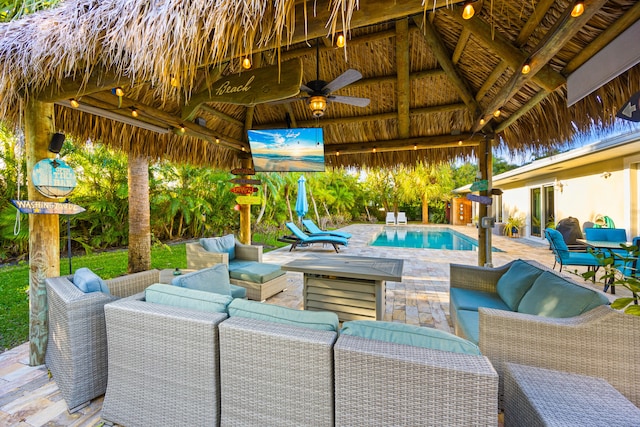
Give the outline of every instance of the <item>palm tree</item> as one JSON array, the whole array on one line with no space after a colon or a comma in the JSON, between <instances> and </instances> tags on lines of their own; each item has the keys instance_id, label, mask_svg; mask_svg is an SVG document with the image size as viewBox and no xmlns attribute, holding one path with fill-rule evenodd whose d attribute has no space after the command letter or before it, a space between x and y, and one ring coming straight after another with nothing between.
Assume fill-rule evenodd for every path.
<instances>
[{"instance_id":1,"label":"palm tree","mask_svg":"<svg viewBox=\"0 0 640 427\"><path fill-rule=\"evenodd\" d=\"M129 212L128 272L131 273L149 270L151 267L151 239L149 189L149 168L148 159L143 156L135 154L130 150L128 158Z\"/></svg>"},{"instance_id":2,"label":"palm tree","mask_svg":"<svg viewBox=\"0 0 640 427\"><path fill-rule=\"evenodd\" d=\"M402 166L398 175L398 179L401 199L406 202L410 202L419 198L422 206L422 222L426 225L429 221L429 203L434 200L440 200L445 201L449 199L454 183L453 183L451 167L445 164L437 165L428 165L420 162L411 169Z\"/></svg>"}]
</instances>

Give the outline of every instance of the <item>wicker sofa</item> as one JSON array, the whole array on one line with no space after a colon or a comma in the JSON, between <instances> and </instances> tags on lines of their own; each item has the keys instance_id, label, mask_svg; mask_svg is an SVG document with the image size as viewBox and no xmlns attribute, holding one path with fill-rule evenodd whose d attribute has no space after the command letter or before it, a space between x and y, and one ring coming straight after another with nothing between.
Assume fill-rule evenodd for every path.
<instances>
[{"instance_id":1,"label":"wicker sofa","mask_svg":"<svg viewBox=\"0 0 640 427\"><path fill-rule=\"evenodd\" d=\"M640 407L640 371L635 368L634 362L640 359L640 348L634 338L640 335L640 318L611 309L606 303L589 309L577 315L563 318L547 317L492 307L482 307L478 308L479 346L483 355L487 356L500 376L500 392L502 397L505 363L509 362L543 368L603 378L636 405ZM516 261L497 268L489 268L451 264L451 289L459 288L482 292L495 293L498 281ZM462 323L465 315L461 315L460 305L452 299L451 316L458 334L466 328ZM527 260L527 264L543 271L552 272L580 289L585 289L583 284L564 277L535 262ZM563 304L573 302L567 297L558 301ZM588 289L602 297L606 295L598 291Z\"/></svg>"},{"instance_id":2,"label":"wicker sofa","mask_svg":"<svg viewBox=\"0 0 640 427\"><path fill-rule=\"evenodd\" d=\"M160 280L160 270L152 270L119 277L105 281L111 294L99 292L83 293L72 282L72 276L46 278L45 285L47 290L49 331L45 362L58 386L70 412L74 412L89 403L89 401L105 393L107 382L107 343L103 306L110 302L141 292L148 286Z\"/></svg>"},{"instance_id":3,"label":"wicker sofa","mask_svg":"<svg viewBox=\"0 0 640 427\"><path fill-rule=\"evenodd\" d=\"M284 290L287 285L286 274L277 265L262 263L263 246L245 245L235 240L232 234L219 238L231 240L234 250L230 252L223 251L217 252L209 251L203 247L202 242L186 243L187 268L197 270L210 267L216 264L226 264L229 270L231 284L243 287L247 290L247 299L262 301Z\"/></svg>"},{"instance_id":4,"label":"wicker sofa","mask_svg":"<svg viewBox=\"0 0 640 427\"><path fill-rule=\"evenodd\" d=\"M303 311L252 301L233 299L225 313L209 313L151 302L142 294L113 302L105 307L107 326L110 376L102 413L104 421L130 427L152 425L312 425L316 426L381 425L497 425L497 374L486 357L419 348L371 339L338 335L338 319L335 313ZM246 318L242 311L255 313ZM295 321L282 321L292 315Z\"/></svg>"}]
</instances>

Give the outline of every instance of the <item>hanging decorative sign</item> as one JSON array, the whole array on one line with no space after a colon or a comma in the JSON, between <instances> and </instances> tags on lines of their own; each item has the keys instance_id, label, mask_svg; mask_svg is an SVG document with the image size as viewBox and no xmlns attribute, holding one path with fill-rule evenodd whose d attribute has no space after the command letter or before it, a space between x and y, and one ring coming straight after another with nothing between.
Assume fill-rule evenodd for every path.
<instances>
[{"instance_id":1,"label":"hanging decorative sign","mask_svg":"<svg viewBox=\"0 0 640 427\"><path fill-rule=\"evenodd\" d=\"M492 205L493 200L491 197L485 196L481 196L472 194L468 194L467 193L466 198L472 201L478 202L478 203L486 205Z\"/></svg>"},{"instance_id":2,"label":"hanging decorative sign","mask_svg":"<svg viewBox=\"0 0 640 427\"><path fill-rule=\"evenodd\" d=\"M258 191L258 189L254 187L234 187L229 190L233 193L237 194L250 195L257 191Z\"/></svg>"},{"instance_id":3,"label":"hanging decorative sign","mask_svg":"<svg viewBox=\"0 0 640 427\"><path fill-rule=\"evenodd\" d=\"M480 180L472 182L471 187L470 186L471 191L486 191L488 188L488 180Z\"/></svg>"},{"instance_id":4,"label":"hanging decorative sign","mask_svg":"<svg viewBox=\"0 0 640 427\"><path fill-rule=\"evenodd\" d=\"M238 178L234 178L229 181L236 184L257 185L262 185L262 180L252 179Z\"/></svg>"},{"instance_id":5,"label":"hanging decorative sign","mask_svg":"<svg viewBox=\"0 0 640 427\"><path fill-rule=\"evenodd\" d=\"M239 196L236 198L236 202L240 204L251 205L258 205L262 203L262 198L259 196Z\"/></svg>"},{"instance_id":6,"label":"hanging decorative sign","mask_svg":"<svg viewBox=\"0 0 640 427\"><path fill-rule=\"evenodd\" d=\"M235 175L255 175L255 171L254 169L246 168L237 168L231 170L231 173Z\"/></svg>"},{"instance_id":7,"label":"hanging decorative sign","mask_svg":"<svg viewBox=\"0 0 640 427\"><path fill-rule=\"evenodd\" d=\"M31 176L32 182L35 188L43 195L47 197L54 198L64 197L71 193L76 188L76 180L75 173L72 168L67 165L64 161L57 159L43 159L37 163L33 168Z\"/></svg>"},{"instance_id":8,"label":"hanging decorative sign","mask_svg":"<svg viewBox=\"0 0 640 427\"><path fill-rule=\"evenodd\" d=\"M631 96L628 102L617 112L616 117L627 120L635 122L640 122L640 91Z\"/></svg>"},{"instance_id":9,"label":"hanging decorative sign","mask_svg":"<svg viewBox=\"0 0 640 427\"><path fill-rule=\"evenodd\" d=\"M80 213L85 211L85 209L77 205L70 203L48 202L40 201L18 200L11 200L11 202L21 213L32 214L54 214L71 215Z\"/></svg>"}]
</instances>

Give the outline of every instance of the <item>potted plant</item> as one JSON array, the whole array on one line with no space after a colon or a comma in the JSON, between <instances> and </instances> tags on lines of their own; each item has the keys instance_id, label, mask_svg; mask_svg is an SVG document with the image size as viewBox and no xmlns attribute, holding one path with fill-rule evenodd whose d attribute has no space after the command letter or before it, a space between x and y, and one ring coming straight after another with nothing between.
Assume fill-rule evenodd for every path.
<instances>
[{"instance_id":1,"label":"potted plant","mask_svg":"<svg viewBox=\"0 0 640 427\"><path fill-rule=\"evenodd\" d=\"M525 225L525 218L521 216L509 216L505 223L504 230L504 234L509 237L520 237L520 230L524 229Z\"/></svg>"}]
</instances>

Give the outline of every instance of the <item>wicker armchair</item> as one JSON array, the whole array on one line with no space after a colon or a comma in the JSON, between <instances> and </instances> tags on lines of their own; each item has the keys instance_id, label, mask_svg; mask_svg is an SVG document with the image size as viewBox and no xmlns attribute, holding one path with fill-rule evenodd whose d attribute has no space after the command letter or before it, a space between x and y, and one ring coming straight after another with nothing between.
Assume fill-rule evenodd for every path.
<instances>
[{"instance_id":1,"label":"wicker armchair","mask_svg":"<svg viewBox=\"0 0 640 427\"><path fill-rule=\"evenodd\" d=\"M217 264L223 263L229 266L229 257L228 253L222 252L210 252L204 249L200 243L195 242L186 244L187 268L196 270L211 267ZM262 262L263 246L246 245L236 241L235 248L235 259L240 260Z\"/></svg>"},{"instance_id":2,"label":"wicker armchair","mask_svg":"<svg viewBox=\"0 0 640 427\"><path fill-rule=\"evenodd\" d=\"M129 427L142 426L206 426L219 425L220 403L218 324L227 318L227 314L206 312L151 303L143 301L144 294L134 298L123 299L105 306L109 359L109 381L102 409L102 417L108 424L113 423Z\"/></svg>"},{"instance_id":3,"label":"wicker armchair","mask_svg":"<svg viewBox=\"0 0 640 427\"><path fill-rule=\"evenodd\" d=\"M499 310L482 308L479 310L480 330L479 346L483 354L488 357L500 376L500 396L502 396L505 370L505 363L508 362L602 378L607 381L635 405L640 407L640 371L635 366L640 358L640 348L634 337L640 336L640 317L624 314L605 305L593 309L579 316L568 318L549 318Z\"/></svg>"},{"instance_id":4,"label":"wicker armchair","mask_svg":"<svg viewBox=\"0 0 640 427\"><path fill-rule=\"evenodd\" d=\"M71 281L72 276L48 278L45 281L47 291L49 331L45 362L61 392L70 412L74 412L86 405L91 400L105 393L107 382L107 346L104 313L104 305L115 300L141 292L148 286L159 281L160 272L156 269L115 278L106 281L112 295L99 292L83 293Z\"/></svg>"},{"instance_id":5,"label":"wicker armchair","mask_svg":"<svg viewBox=\"0 0 640 427\"><path fill-rule=\"evenodd\" d=\"M489 426L498 424L498 376L486 357L421 348L345 335L341 335L334 346L335 372L335 395L336 426L376 425L380 426L395 425L459 425L478 425Z\"/></svg>"},{"instance_id":6,"label":"wicker armchair","mask_svg":"<svg viewBox=\"0 0 640 427\"><path fill-rule=\"evenodd\" d=\"M247 318L232 317L220 324L220 363L222 396L221 404L222 408L221 425L272 426L334 426L334 399L333 346L337 336L336 332L318 330Z\"/></svg>"}]
</instances>

